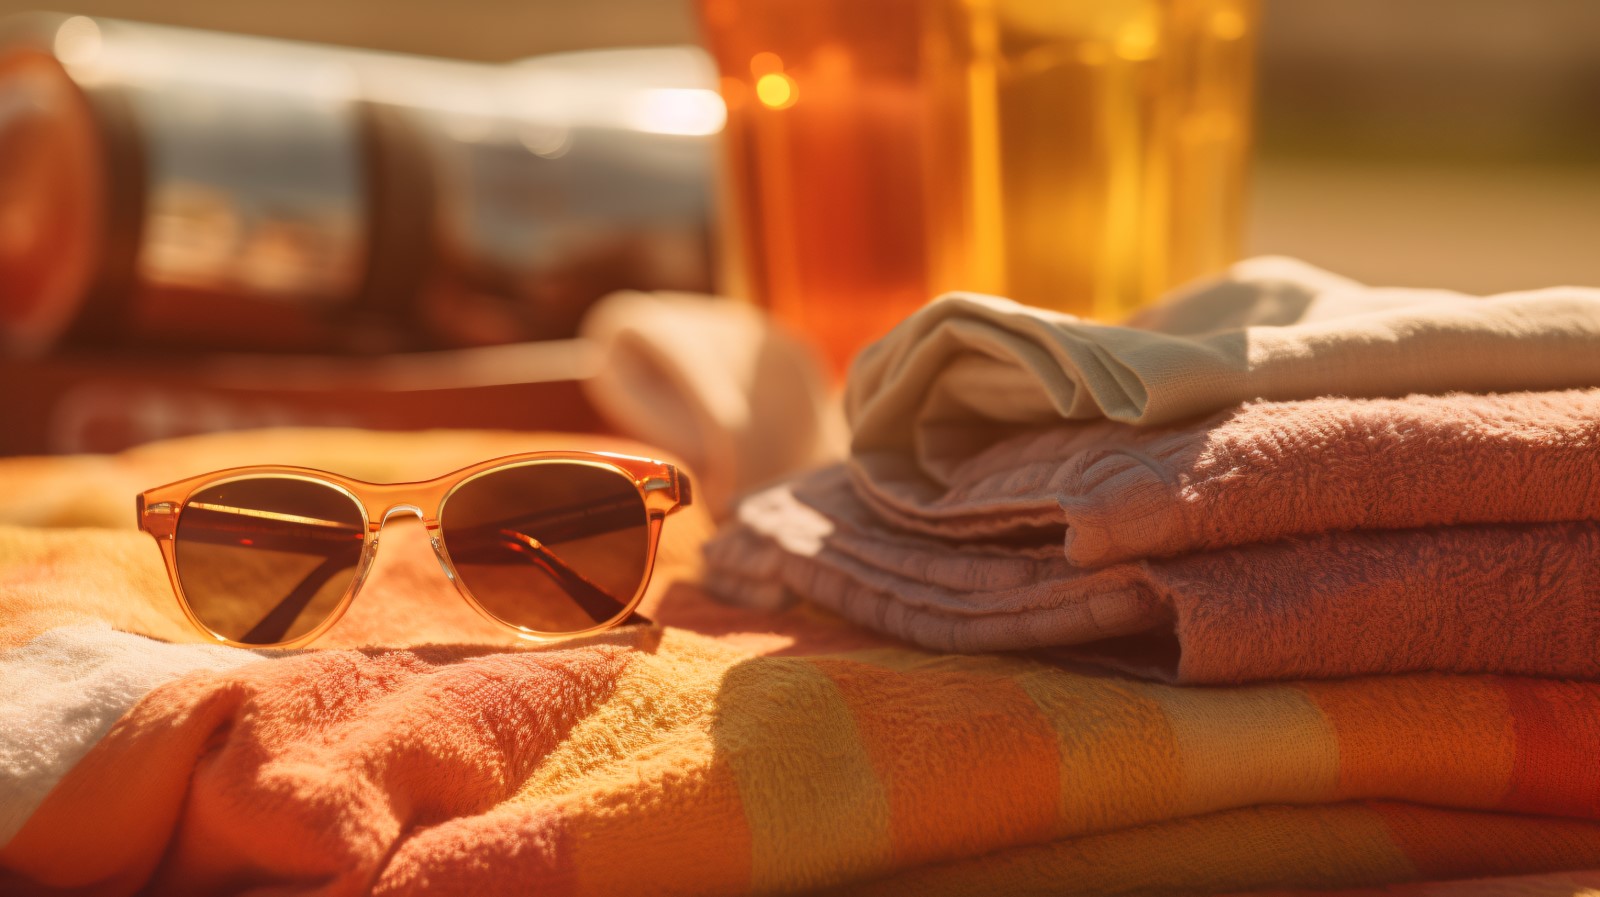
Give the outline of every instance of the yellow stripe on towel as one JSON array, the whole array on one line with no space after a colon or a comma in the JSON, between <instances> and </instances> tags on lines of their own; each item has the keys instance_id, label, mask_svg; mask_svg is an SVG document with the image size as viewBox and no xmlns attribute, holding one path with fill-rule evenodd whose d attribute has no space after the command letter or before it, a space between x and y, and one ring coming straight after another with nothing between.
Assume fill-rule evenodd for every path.
<instances>
[{"instance_id":1,"label":"yellow stripe on towel","mask_svg":"<svg viewBox=\"0 0 1600 897\"><path fill-rule=\"evenodd\" d=\"M786 658L758 658L734 666L726 672L711 723L716 749L725 755L739 786L751 835L751 891L762 892L818 887L890 868L891 850L889 801L857 730L849 705L839 687L811 661Z\"/></svg>"}]
</instances>

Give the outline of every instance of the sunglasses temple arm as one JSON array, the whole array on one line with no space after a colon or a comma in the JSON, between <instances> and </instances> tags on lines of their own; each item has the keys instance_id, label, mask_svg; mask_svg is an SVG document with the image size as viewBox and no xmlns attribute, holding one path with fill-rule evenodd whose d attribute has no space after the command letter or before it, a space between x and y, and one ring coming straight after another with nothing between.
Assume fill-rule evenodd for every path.
<instances>
[{"instance_id":1,"label":"sunglasses temple arm","mask_svg":"<svg viewBox=\"0 0 1600 897\"><path fill-rule=\"evenodd\" d=\"M270 610L240 641L251 644L269 644L281 641L300 614L326 583L336 574L350 566L347 558L334 556L328 558L314 569L281 601Z\"/></svg>"},{"instance_id":2,"label":"sunglasses temple arm","mask_svg":"<svg viewBox=\"0 0 1600 897\"><path fill-rule=\"evenodd\" d=\"M518 533L539 532L545 542L565 542L616 531L639 525L639 505L635 500L625 499L603 506L582 504L503 519L495 523L478 524L473 530L493 529L504 535L508 531Z\"/></svg>"},{"instance_id":3,"label":"sunglasses temple arm","mask_svg":"<svg viewBox=\"0 0 1600 897\"><path fill-rule=\"evenodd\" d=\"M611 619L627 605L577 572L535 538L509 529L501 529L500 534L510 548L524 556L548 575L591 616L598 620ZM650 623L648 619L634 612L623 623L643 622Z\"/></svg>"}]
</instances>

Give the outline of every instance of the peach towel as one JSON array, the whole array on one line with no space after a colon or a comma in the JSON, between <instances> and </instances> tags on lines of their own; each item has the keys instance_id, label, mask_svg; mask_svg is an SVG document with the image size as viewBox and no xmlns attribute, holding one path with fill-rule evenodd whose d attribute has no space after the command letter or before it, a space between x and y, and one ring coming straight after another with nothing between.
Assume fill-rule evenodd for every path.
<instances>
[{"instance_id":1,"label":"peach towel","mask_svg":"<svg viewBox=\"0 0 1600 897\"><path fill-rule=\"evenodd\" d=\"M1004 439L953 467L943 482L926 477L907 456L851 460L850 469L855 490L879 518L903 529L958 541L1064 535L1066 558L1079 568L1352 529L1400 529L1457 524L1552 522L1600 519L1600 389L1478 395L1462 394L1366 400L1334 397L1292 402L1251 402L1181 425L1139 427L1104 421L1039 429Z\"/></svg>"},{"instance_id":2,"label":"peach towel","mask_svg":"<svg viewBox=\"0 0 1600 897\"><path fill-rule=\"evenodd\" d=\"M737 523L725 527L706 545L706 582L717 596L751 606L782 606L795 597L809 599L862 624L934 650L968 652L1080 646L1072 655L1100 660L1144 676L1189 684L1430 671L1502 673L1600 679L1600 603L1600 522L1438 527L1332 533L1083 569L1062 555L1059 532L1048 542L948 540L905 532L882 523L856 494L838 465L746 500Z\"/></svg>"}]
</instances>

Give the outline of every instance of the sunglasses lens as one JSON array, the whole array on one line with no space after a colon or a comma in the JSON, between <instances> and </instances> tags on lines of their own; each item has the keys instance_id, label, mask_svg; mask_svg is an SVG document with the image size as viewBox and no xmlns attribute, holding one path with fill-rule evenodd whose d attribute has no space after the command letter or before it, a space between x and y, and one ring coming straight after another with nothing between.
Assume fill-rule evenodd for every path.
<instances>
[{"instance_id":1,"label":"sunglasses lens","mask_svg":"<svg viewBox=\"0 0 1600 897\"><path fill-rule=\"evenodd\" d=\"M536 462L492 471L465 482L446 499L439 516L444 544L459 579L481 606L504 623L541 633L579 632L624 617L646 576L650 552L648 512L634 481L616 469L575 462Z\"/></svg>"},{"instance_id":2,"label":"sunglasses lens","mask_svg":"<svg viewBox=\"0 0 1600 897\"><path fill-rule=\"evenodd\" d=\"M267 645L291 641L306 634L332 615L357 573L366 531L364 512L350 496L327 484L285 477L253 477L212 486L195 493L180 510L175 539L176 567L186 602L201 622L217 634L237 643Z\"/></svg>"}]
</instances>

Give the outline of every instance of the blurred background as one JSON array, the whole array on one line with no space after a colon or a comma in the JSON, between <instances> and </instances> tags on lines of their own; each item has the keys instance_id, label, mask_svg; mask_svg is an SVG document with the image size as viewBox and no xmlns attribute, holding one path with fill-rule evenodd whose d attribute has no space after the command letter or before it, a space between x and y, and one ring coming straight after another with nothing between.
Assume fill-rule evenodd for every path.
<instances>
[{"instance_id":1,"label":"blurred background","mask_svg":"<svg viewBox=\"0 0 1600 897\"><path fill-rule=\"evenodd\" d=\"M1491 292L1563 283L1600 284L1600 3L1587 0L1265 0L1259 49L1257 143L1246 240L1247 253L1288 253L1366 282ZM697 41L698 31L691 0L518 0L460 0L447 4L417 0L278 0L270 4L222 4L198 0L82 0L65 11L487 62L590 47L657 45ZM0 11L34 8L5 0Z\"/></svg>"},{"instance_id":2,"label":"blurred background","mask_svg":"<svg viewBox=\"0 0 1600 897\"><path fill-rule=\"evenodd\" d=\"M88 296L68 337L56 339L62 321L37 319L45 338L0 349L0 454L112 450L181 433L281 424L348 425L392 429L443 426L608 430L652 407L674 421L696 418L640 386L674 382L669 322L654 330L610 314L605 334L578 332L590 302L615 289L709 291L718 261L709 188L722 112L709 63L692 55L527 64L529 58L587 49L660 47L701 42L695 0L455 0L277 0L270 4L222 4L201 0L78 0L53 11L443 59L378 75L356 115L305 106L263 114L261 135L215 128L228 103L140 88L95 107L103 131L132 114L147 129L146 158L125 157L129 184L168 164L206 176L207 159L248 159L266 172L283 165L310 210L228 208L254 187L223 183L220 194L88 197L76 189L87 162L51 151L0 158L0 211L24 209L71 232L76 208L146 208L141 276L167 279L153 292L112 285L145 320L108 313L81 282L59 290ZM1600 285L1600 4L1589 0L1262 0L1255 78L1256 107L1242 252L1289 254L1368 283L1494 292L1561 284ZM207 286L201 264L223 232L279 216L279 229L234 240L261 257L231 259L233 283ZM0 271L38 284L85 265L32 270L27 242L48 232L9 233L0 213ZM34 146L70 145L83 124L70 116L38 126L16 99L0 116L50 137ZM19 62L9 74L42 107L71 102ZM54 53L118 46L114 33L55 33ZM306 97L323 90L317 66L279 63L265 78L303 77ZM253 74L216 46L209 64L245 89ZM759 322L706 320L748 334L752 358L768 351ZM27 319L29 300L0 283L0 311ZM343 170L326 147L344 139L362 171ZM0 0L0 15L37 9L36 4ZM232 302L252 290L294 301ZM102 255L129 264L133 248L110 245ZM255 159L252 149L297 133L288 142ZM624 363L596 351L606 345L628 348ZM197 128L212 142L199 148L184 142ZM404 316L381 303L405 293ZM4 177L35 164L44 176ZM430 176L424 157L449 163Z\"/></svg>"}]
</instances>

